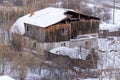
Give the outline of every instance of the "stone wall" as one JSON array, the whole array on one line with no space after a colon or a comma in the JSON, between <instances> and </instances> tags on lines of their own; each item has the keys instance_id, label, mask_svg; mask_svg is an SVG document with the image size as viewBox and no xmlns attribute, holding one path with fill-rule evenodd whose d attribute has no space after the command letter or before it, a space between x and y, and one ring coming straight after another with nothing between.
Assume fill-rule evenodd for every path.
<instances>
[{"instance_id":1,"label":"stone wall","mask_svg":"<svg viewBox=\"0 0 120 80\"><path fill-rule=\"evenodd\" d=\"M30 50L38 53L42 55L45 55L43 54L44 52L44 47L42 43L39 43L35 40L33 40L27 37L19 35L20 34L15 34L15 32L12 36L12 38L11 42L13 46L14 46L19 50L24 50L22 49L26 50Z\"/></svg>"},{"instance_id":2,"label":"stone wall","mask_svg":"<svg viewBox=\"0 0 120 80\"><path fill-rule=\"evenodd\" d=\"M78 39L71 39L70 42L70 47L73 48L77 46L78 47L87 48L85 49L90 49L95 48L93 49L98 49L98 35L96 34L88 34L86 35L78 36Z\"/></svg>"},{"instance_id":3,"label":"stone wall","mask_svg":"<svg viewBox=\"0 0 120 80\"><path fill-rule=\"evenodd\" d=\"M23 49L27 49L36 51L40 53L40 52L43 53L42 51L45 50L50 50L57 47L63 46L70 47L70 45L69 41L59 42L43 43L41 43L37 41L27 37L19 35L19 34L14 33L12 36L12 41L11 42L15 47L16 45L16 48L20 50Z\"/></svg>"}]
</instances>

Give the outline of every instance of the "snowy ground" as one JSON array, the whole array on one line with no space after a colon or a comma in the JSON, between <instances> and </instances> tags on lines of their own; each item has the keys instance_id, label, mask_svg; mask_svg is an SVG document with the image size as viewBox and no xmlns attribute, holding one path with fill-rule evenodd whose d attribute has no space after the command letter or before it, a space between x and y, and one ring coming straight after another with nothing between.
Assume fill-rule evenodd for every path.
<instances>
[{"instance_id":1,"label":"snowy ground","mask_svg":"<svg viewBox=\"0 0 120 80\"><path fill-rule=\"evenodd\" d=\"M0 76L0 80L16 80L8 76L2 75L4 76Z\"/></svg>"},{"instance_id":2,"label":"snowy ground","mask_svg":"<svg viewBox=\"0 0 120 80\"><path fill-rule=\"evenodd\" d=\"M105 69L111 68L118 69L119 68L120 70L120 41L116 40L111 40L103 39L99 39L99 47L100 53L99 51L100 61L99 60L100 64L99 63L98 68Z\"/></svg>"},{"instance_id":3,"label":"snowy ground","mask_svg":"<svg viewBox=\"0 0 120 80\"><path fill-rule=\"evenodd\" d=\"M101 22L100 26L100 30L109 30L110 32L114 31L118 31L120 28L120 10L116 9L115 11L115 15L114 18L115 16L114 23L113 25L113 21L113 9L111 9L111 15L112 19L107 22L108 23L104 22Z\"/></svg>"}]
</instances>

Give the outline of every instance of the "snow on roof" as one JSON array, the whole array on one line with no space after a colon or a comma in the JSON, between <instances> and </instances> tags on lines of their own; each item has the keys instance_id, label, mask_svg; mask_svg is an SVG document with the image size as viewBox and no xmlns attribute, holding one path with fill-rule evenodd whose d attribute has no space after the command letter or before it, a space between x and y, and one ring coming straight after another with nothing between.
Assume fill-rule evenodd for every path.
<instances>
[{"instance_id":1,"label":"snow on roof","mask_svg":"<svg viewBox=\"0 0 120 80\"><path fill-rule=\"evenodd\" d=\"M67 17L67 15L65 15L65 12L70 11L75 12L75 11L71 9L68 9L58 8L49 7L35 12L34 12L32 16L30 18L30 14L28 14L20 18L11 26L11 30L10 30L13 34L14 32L22 35L25 33L24 23L27 23L33 25L39 26L44 28L57 23L61 21Z\"/></svg>"},{"instance_id":2,"label":"snow on roof","mask_svg":"<svg viewBox=\"0 0 120 80\"><path fill-rule=\"evenodd\" d=\"M13 79L8 76L2 75L4 76L0 76L0 80L16 80L14 79Z\"/></svg>"}]
</instances>

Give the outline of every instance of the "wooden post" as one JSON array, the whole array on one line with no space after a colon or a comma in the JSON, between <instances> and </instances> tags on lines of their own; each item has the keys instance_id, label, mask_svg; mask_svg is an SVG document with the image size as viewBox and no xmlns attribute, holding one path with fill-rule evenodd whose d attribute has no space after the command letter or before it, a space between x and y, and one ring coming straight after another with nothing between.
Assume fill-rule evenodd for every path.
<instances>
[{"instance_id":1,"label":"wooden post","mask_svg":"<svg viewBox=\"0 0 120 80\"><path fill-rule=\"evenodd\" d=\"M115 21L115 0L113 2L113 24L115 24L114 19Z\"/></svg>"}]
</instances>

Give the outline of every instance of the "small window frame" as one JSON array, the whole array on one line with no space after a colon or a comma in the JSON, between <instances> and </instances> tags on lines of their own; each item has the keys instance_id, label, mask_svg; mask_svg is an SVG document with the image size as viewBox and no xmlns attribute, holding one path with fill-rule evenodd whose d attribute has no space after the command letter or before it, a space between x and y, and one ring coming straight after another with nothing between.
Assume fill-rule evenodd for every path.
<instances>
[{"instance_id":1,"label":"small window frame","mask_svg":"<svg viewBox=\"0 0 120 80\"><path fill-rule=\"evenodd\" d=\"M25 31L29 31L30 30L28 25L26 23L25 25Z\"/></svg>"},{"instance_id":2,"label":"small window frame","mask_svg":"<svg viewBox=\"0 0 120 80\"><path fill-rule=\"evenodd\" d=\"M61 30L60 34L63 35L67 35L68 31L68 28L61 28L60 32Z\"/></svg>"},{"instance_id":3,"label":"small window frame","mask_svg":"<svg viewBox=\"0 0 120 80\"><path fill-rule=\"evenodd\" d=\"M26 26L26 31L29 31L29 26Z\"/></svg>"}]
</instances>

